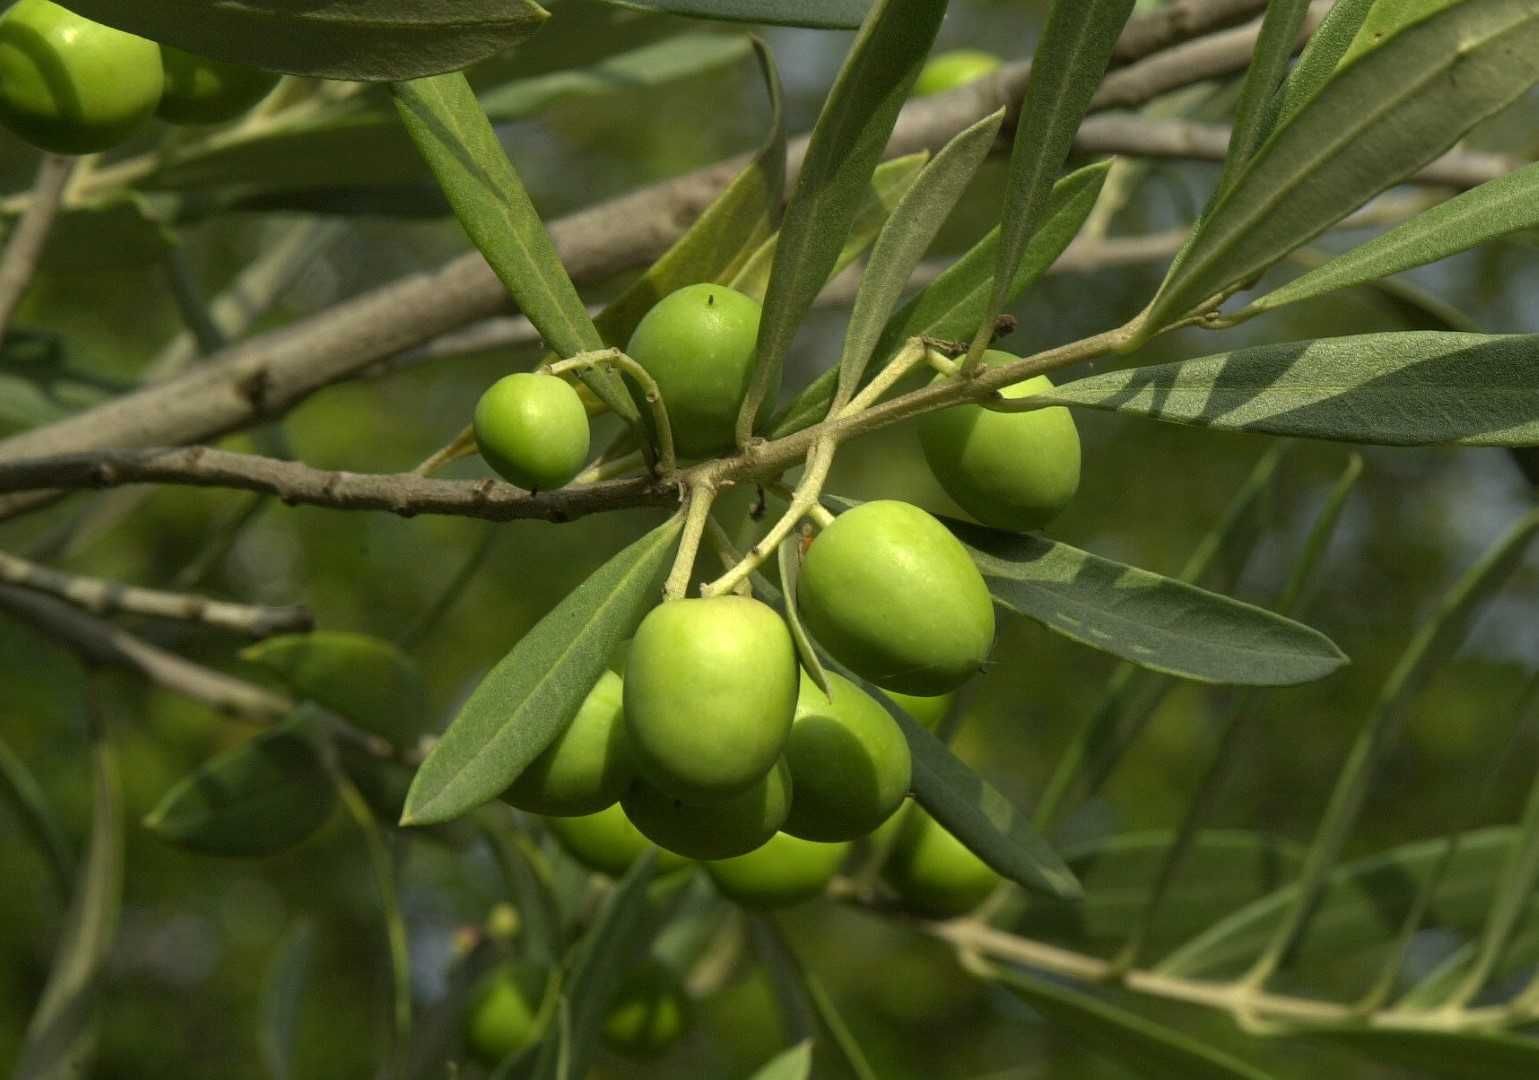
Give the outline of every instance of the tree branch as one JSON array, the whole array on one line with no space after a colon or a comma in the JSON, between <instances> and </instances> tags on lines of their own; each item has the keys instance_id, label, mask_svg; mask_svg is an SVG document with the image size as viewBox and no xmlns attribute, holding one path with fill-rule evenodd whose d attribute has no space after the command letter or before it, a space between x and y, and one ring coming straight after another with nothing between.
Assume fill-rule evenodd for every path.
<instances>
[{"instance_id":1,"label":"tree branch","mask_svg":"<svg viewBox=\"0 0 1539 1080\"><path fill-rule=\"evenodd\" d=\"M0 341L4 338L12 317L33 278L66 187L74 173L77 159L45 153L40 164L30 203L17 222L0 257Z\"/></svg>"}]
</instances>

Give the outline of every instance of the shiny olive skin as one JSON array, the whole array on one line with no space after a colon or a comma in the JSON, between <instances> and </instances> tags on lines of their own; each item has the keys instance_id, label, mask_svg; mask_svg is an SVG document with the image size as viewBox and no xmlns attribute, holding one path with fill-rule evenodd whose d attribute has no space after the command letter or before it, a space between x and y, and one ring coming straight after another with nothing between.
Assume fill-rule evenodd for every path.
<instances>
[{"instance_id":1,"label":"shiny olive skin","mask_svg":"<svg viewBox=\"0 0 1539 1080\"><path fill-rule=\"evenodd\" d=\"M958 49L938 54L929 59L921 70L913 90L913 96L922 97L949 91L987 76L1002 66L1001 58L983 51L972 49Z\"/></svg>"},{"instance_id":2,"label":"shiny olive skin","mask_svg":"<svg viewBox=\"0 0 1539 1080\"><path fill-rule=\"evenodd\" d=\"M882 869L882 877L895 891L909 910L928 917L941 919L961 916L977 909L1003 879L918 805L904 808L896 826L897 836Z\"/></svg>"},{"instance_id":3,"label":"shiny olive skin","mask_svg":"<svg viewBox=\"0 0 1539 1080\"><path fill-rule=\"evenodd\" d=\"M795 712L799 669L794 644L783 619L772 609L755 599L731 596L669 601L650 612L637 630L630 649L624 683L624 705L632 755L639 773L661 791L699 806L730 799L759 783L780 757Z\"/></svg>"},{"instance_id":4,"label":"shiny olive skin","mask_svg":"<svg viewBox=\"0 0 1539 1080\"><path fill-rule=\"evenodd\" d=\"M619 805L613 805L597 813L574 817L551 817L546 820L546 825L563 849L576 861L592 870L616 878L621 877L640 856L653 845L633 824ZM657 866L659 873L685 867L689 861L669 851L659 851Z\"/></svg>"},{"instance_id":5,"label":"shiny olive skin","mask_svg":"<svg viewBox=\"0 0 1539 1080\"><path fill-rule=\"evenodd\" d=\"M241 116L263 100L277 86L280 76L276 73L215 60L162 44L161 49L165 88L155 114L168 122L187 125L223 123Z\"/></svg>"},{"instance_id":6,"label":"shiny olive skin","mask_svg":"<svg viewBox=\"0 0 1539 1080\"><path fill-rule=\"evenodd\" d=\"M977 672L991 651L996 619L988 589L964 547L937 519L912 504L880 499L848 510L818 534L807 552L797 591L799 610L813 637L846 666L882 688L918 695L940 695L955 689Z\"/></svg>"},{"instance_id":7,"label":"shiny olive skin","mask_svg":"<svg viewBox=\"0 0 1539 1080\"><path fill-rule=\"evenodd\" d=\"M501 797L521 810L552 816L575 816L593 814L614 804L633 775L623 714L623 684L620 676L607 670L587 695L573 719L552 744L527 767Z\"/></svg>"},{"instance_id":8,"label":"shiny olive skin","mask_svg":"<svg viewBox=\"0 0 1539 1080\"><path fill-rule=\"evenodd\" d=\"M536 969L513 965L503 965L488 973L472 992L472 1004L467 1014L466 1045L473 1055L488 1067L494 1067L513 1054L537 1042L542 1034L543 1023L539 1013L546 977Z\"/></svg>"},{"instance_id":9,"label":"shiny olive skin","mask_svg":"<svg viewBox=\"0 0 1539 1080\"><path fill-rule=\"evenodd\" d=\"M721 894L743 906L758 909L774 909L798 904L822 894L845 861L850 848L850 843L823 843L801 839L782 831L758 848L735 858L705 862L706 871Z\"/></svg>"},{"instance_id":10,"label":"shiny olive skin","mask_svg":"<svg viewBox=\"0 0 1539 1080\"><path fill-rule=\"evenodd\" d=\"M914 720L928 730L934 732L948 713L955 698L955 693L936 696L920 696L905 694L895 691L887 691L889 697Z\"/></svg>"},{"instance_id":11,"label":"shiny olive skin","mask_svg":"<svg viewBox=\"0 0 1539 1080\"><path fill-rule=\"evenodd\" d=\"M49 0L20 0L0 17L0 122L27 142L54 153L79 155L100 152L122 143L153 115L163 91L160 47L152 41L88 20Z\"/></svg>"},{"instance_id":12,"label":"shiny olive skin","mask_svg":"<svg viewBox=\"0 0 1539 1080\"><path fill-rule=\"evenodd\" d=\"M638 324L625 352L647 370L656 382L668 412L677 451L684 457L703 458L726 452L734 447L737 417L753 375L761 307L755 299L722 285L696 284L675 291L657 303ZM771 387L766 400L773 403L777 388Z\"/></svg>"},{"instance_id":13,"label":"shiny olive skin","mask_svg":"<svg viewBox=\"0 0 1539 1080\"><path fill-rule=\"evenodd\" d=\"M919 420L919 436L929 468L949 495L979 522L998 528L1023 532L1037 530L1048 524L1071 502L1080 487L1081 445L1075 421L1067 407L1053 407L1022 413L996 412L969 403L927 414ZM1053 383L1044 375L1002 389L1003 397L1017 399L1048 391ZM1016 356L991 350L982 357L986 366L1015 362Z\"/></svg>"},{"instance_id":14,"label":"shiny olive skin","mask_svg":"<svg viewBox=\"0 0 1539 1080\"><path fill-rule=\"evenodd\" d=\"M630 820L643 835L663 848L690 859L719 860L745 854L768 842L784 822L792 802L792 781L789 769L783 759L752 787L731 799L706 806L688 804L639 779L631 783L620 802Z\"/></svg>"},{"instance_id":15,"label":"shiny olive skin","mask_svg":"<svg viewBox=\"0 0 1539 1080\"><path fill-rule=\"evenodd\" d=\"M784 753L792 774L795 796L783 832L807 841L835 842L853 840L872 832L896 810L909 791L912 764L907 741L900 727L884 707L843 676L828 672L831 700L804 672L796 712Z\"/></svg>"},{"instance_id":16,"label":"shiny olive skin","mask_svg":"<svg viewBox=\"0 0 1539 1080\"><path fill-rule=\"evenodd\" d=\"M478 449L490 467L509 482L533 491L558 489L566 484L582 470L589 452L590 430L588 414L577 391L562 378L539 373L522 372L502 377L483 394L475 408L473 426Z\"/></svg>"},{"instance_id":17,"label":"shiny olive skin","mask_svg":"<svg viewBox=\"0 0 1539 1080\"><path fill-rule=\"evenodd\" d=\"M611 1050L629 1057L653 1058L663 1055L682 1035L690 1023L690 1007L680 981L668 968L658 962L650 962L623 981L606 1016L603 1031L604 1040Z\"/></svg>"}]
</instances>

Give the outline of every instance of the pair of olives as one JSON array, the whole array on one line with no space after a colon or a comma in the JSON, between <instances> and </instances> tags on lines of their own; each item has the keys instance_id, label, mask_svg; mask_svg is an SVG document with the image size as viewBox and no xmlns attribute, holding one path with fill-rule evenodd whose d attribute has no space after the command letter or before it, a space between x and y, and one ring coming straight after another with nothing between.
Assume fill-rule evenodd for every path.
<instances>
[{"instance_id":1,"label":"pair of olives","mask_svg":"<svg viewBox=\"0 0 1539 1080\"><path fill-rule=\"evenodd\" d=\"M89 20L50 0L19 0L0 17L0 120L20 137L42 149L61 154L94 154L120 144L153 115L177 124L210 124L234 119L258 103L276 86L278 75L196 56Z\"/></svg>"}]
</instances>

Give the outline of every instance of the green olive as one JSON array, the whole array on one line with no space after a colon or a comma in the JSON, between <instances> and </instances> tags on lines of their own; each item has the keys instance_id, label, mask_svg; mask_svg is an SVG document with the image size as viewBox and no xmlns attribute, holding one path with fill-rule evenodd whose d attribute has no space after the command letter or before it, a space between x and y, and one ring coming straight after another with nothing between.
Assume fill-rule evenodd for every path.
<instances>
[{"instance_id":1,"label":"green olive","mask_svg":"<svg viewBox=\"0 0 1539 1080\"><path fill-rule=\"evenodd\" d=\"M1022 413L995 412L969 403L927 414L919 422L919 435L928 465L949 496L981 523L1018 532L1041 529L1062 511L1078 491L1081 469L1081 445L1075 421L1067 408L1053 407ZM1044 375L1002 389L1003 397L1019 399L1049 390L1053 383ZM1006 364L1018 359L1004 352L988 351L982 359L986 365Z\"/></svg>"},{"instance_id":2,"label":"green olive","mask_svg":"<svg viewBox=\"0 0 1539 1080\"><path fill-rule=\"evenodd\" d=\"M546 982L546 975L537 969L513 965L503 965L488 973L472 993L472 1004L468 1013L466 1036L467 1046L476 1058L489 1067L494 1067L515 1053L539 1041L543 1027L540 1004Z\"/></svg>"},{"instance_id":3,"label":"green olive","mask_svg":"<svg viewBox=\"0 0 1539 1080\"><path fill-rule=\"evenodd\" d=\"M946 694L938 696L920 696L905 694L895 691L887 691L888 696L915 721L932 732L936 731L950 709L955 698L955 694Z\"/></svg>"},{"instance_id":4,"label":"green olive","mask_svg":"<svg viewBox=\"0 0 1539 1080\"><path fill-rule=\"evenodd\" d=\"M646 616L632 641L624 685L624 705L633 756L640 774L665 793L700 806L733 797L757 784L779 759L795 713L798 684L798 660L789 630L777 612L757 600L733 595L704 599L686 599L664 603Z\"/></svg>"},{"instance_id":5,"label":"green olive","mask_svg":"<svg viewBox=\"0 0 1539 1080\"><path fill-rule=\"evenodd\" d=\"M546 820L546 826L562 847L576 861L592 870L617 878L622 876L636 860L653 845L633 824L619 805L613 805L594 814L572 817L551 817ZM661 850L657 865L659 872L666 872L686 866L688 861L670 851Z\"/></svg>"},{"instance_id":6,"label":"green olive","mask_svg":"<svg viewBox=\"0 0 1539 1080\"><path fill-rule=\"evenodd\" d=\"M163 119L176 124L213 124L226 122L244 114L266 97L278 83L280 76L276 73L215 60L163 45L161 49L164 74L164 91L156 112Z\"/></svg>"},{"instance_id":7,"label":"green olive","mask_svg":"<svg viewBox=\"0 0 1539 1080\"><path fill-rule=\"evenodd\" d=\"M801 839L781 831L759 848L734 858L704 863L706 871L722 894L747 908L769 909L795 905L822 894L847 857L850 845L846 843L823 843ZM793 805L801 793L797 788Z\"/></svg>"},{"instance_id":8,"label":"green olive","mask_svg":"<svg viewBox=\"0 0 1539 1080\"><path fill-rule=\"evenodd\" d=\"M153 115L164 88L159 46L154 42L88 20L50 0L20 0L0 17L0 121L22 138L40 148L60 154L87 154L107 150L121 143Z\"/></svg>"},{"instance_id":9,"label":"green olive","mask_svg":"<svg viewBox=\"0 0 1539 1080\"><path fill-rule=\"evenodd\" d=\"M574 718L551 745L526 768L502 796L505 801L522 810L546 815L571 816L593 814L615 803L633 775L623 714L623 684L620 676L607 670L587 695Z\"/></svg>"},{"instance_id":10,"label":"green olive","mask_svg":"<svg viewBox=\"0 0 1539 1080\"><path fill-rule=\"evenodd\" d=\"M722 285L698 284L679 289L657 303L639 323L625 351L655 379L669 415L677 452L686 457L708 457L733 449L738 414L753 376L761 308L755 299ZM765 401L773 404L776 388L772 388Z\"/></svg>"},{"instance_id":11,"label":"green olive","mask_svg":"<svg viewBox=\"0 0 1539 1080\"><path fill-rule=\"evenodd\" d=\"M792 801L792 778L783 758L752 787L731 799L706 806L688 804L638 779L631 784L622 797L621 806L642 834L665 849L690 859L721 860L744 854L766 843L784 823Z\"/></svg>"},{"instance_id":12,"label":"green olive","mask_svg":"<svg viewBox=\"0 0 1539 1080\"><path fill-rule=\"evenodd\" d=\"M587 412L577 391L563 379L550 375L526 372L509 375L496 382L481 396L474 413L474 431L480 454L495 471L512 483L531 490L551 490L564 486L583 469L589 450L590 429Z\"/></svg>"},{"instance_id":13,"label":"green olive","mask_svg":"<svg viewBox=\"0 0 1539 1080\"><path fill-rule=\"evenodd\" d=\"M650 1058L662 1055L678 1040L688 1026L690 1016L689 1004L678 977L664 965L652 961L622 983L608 1012L603 1029L604 1039L612 1050L629 1057Z\"/></svg>"},{"instance_id":14,"label":"green olive","mask_svg":"<svg viewBox=\"0 0 1539 1080\"><path fill-rule=\"evenodd\" d=\"M918 805L902 810L896 838L881 873L910 910L930 918L952 918L971 912L981 904L1001 882L1002 878Z\"/></svg>"},{"instance_id":15,"label":"green olive","mask_svg":"<svg viewBox=\"0 0 1539 1080\"><path fill-rule=\"evenodd\" d=\"M984 51L972 49L959 49L941 53L930 58L921 70L913 90L913 96L922 97L949 91L987 76L1002 66L1001 58Z\"/></svg>"},{"instance_id":16,"label":"green olive","mask_svg":"<svg viewBox=\"0 0 1539 1080\"><path fill-rule=\"evenodd\" d=\"M995 628L992 600L983 579L962 544L934 517L909 503L885 500L865 503L842 514L816 537L807 554L797 592L799 610L814 638L851 669L882 688L918 695L939 695L955 689L981 668L992 646Z\"/></svg>"},{"instance_id":17,"label":"green olive","mask_svg":"<svg viewBox=\"0 0 1539 1080\"><path fill-rule=\"evenodd\" d=\"M832 671L828 675L831 699L804 673L795 718L784 751L793 778L794 800L783 831L804 840L829 842L854 840L873 831L897 809L909 791L912 758L903 732L886 710L856 685Z\"/></svg>"}]
</instances>

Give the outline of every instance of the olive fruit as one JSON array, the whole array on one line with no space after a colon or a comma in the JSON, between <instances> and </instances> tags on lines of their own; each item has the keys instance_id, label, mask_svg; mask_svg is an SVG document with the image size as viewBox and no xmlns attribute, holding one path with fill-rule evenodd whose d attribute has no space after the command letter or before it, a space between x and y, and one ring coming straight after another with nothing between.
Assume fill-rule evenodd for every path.
<instances>
[{"instance_id":1,"label":"olive fruit","mask_svg":"<svg viewBox=\"0 0 1539 1080\"><path fill-rule=\"evenodd\" d=\"M783 758L752 787L728 800L703 807L684 802L640 780L634 781L622 796L621 807L640 832L659 846L690 859L726 859L749 852L767 842L784 823L792 801L792 778Z\"/></svg>"},{"instance_id":2,"label":"olive fruit","mask_svg":"<svg viewBox=\"0 0 1539 1080\"><path fill-rule=\"evenodd\" d=\"M545 975L537 969L505 964L488 973L472 992L472 1004L467 1015L466 1043L473 1055L489 1067L494 1067L513 1054L538 1042L543 1026L539 1008L546 980Z\"/></svg>"},{"instance_id":3,"label":"olive fruit","mask_svg":"<svg viewBox=\"0 0 1539 1080\"><path fill-rule=\"evenodd\" d=\"M624 706L633 757L641 775L664 793L698 806L734 797L759 782L779 759L794 715L798 689L798 660L789 630L777 612L753 598L730 596L670 601L649 612L637 630L630 649L624 685Z\"/></svg>"},{"instance_id":4,"label":"olive fruit","mask_svg":"<svg viewBox=\"0 0 1539 1080\"><path fill-rule=\"evenodd\" d=\"M619 805L613 805L594 814L571 817L551 817L546 820L546 825L563 849L576 861L592 870L617 878L622 876L636 860L653 845L633 824ZM661 850L656 864L660 873L684 867L688 861L670 851Z\"/></svg>"},{"instance_id":5,"label":"olive fruit","mask_svg":"<svg viewBox=\"0 0 1539 1080\"><path fill-rule=\"evenodd\" d=\"M572 816L595 813L615 803L632 776L623 711L623 685L620 675L606 670L586 697L572 720L551 745L531 762L501 797L519 809L546 815Z\"/></svg>"},{"instance_id":6,"label":"olive fruit","mask_svg":"<svg viewBox=\"0 0 1539 1080\"><path fill-rule=\"evenodd\" d=\"M882 876L895 891L908 909L931 918L952 918L971 912L983 902L1001 882L1001 877L920 807L912 806L903 811L904 816L897 826L897 836L882 870Z\"/></svg>"},{"instance_id":7,"label":"olive fruit","mask_svg":"<svg viewBox=\"0 0 1539 1080\"><path fill-rule=\"evenodd\" d=\"M1080 485L1081 445L1075 421L1066 407L1052 407L1020 413L993 412L978 405L964 404L927 414L919 420L919 436L926 460L940 484L958 504L981 523L1014 531L1031 531L1045 526L1072 500ZM1002 389L1003 397L1019 399L1049 390L1053 383L1044 375ZM991 350L982 357L985 365L1001 365L1017 360L1009 354Z\"/></svg>"},{"instance_id":8,"label":"olive fruit","mask_svg":"<svg viewBox=\"0 0 1539 1080\"><path fill-rule=\"evenodd\" d=\"M86 19L50 0L19 0L0 17L0 122L37 147L60 154L85 154L103 151L124 141L153 114L164 89L160 50L157 43Z\"/></svg>"},{"instance_id":9,"label":"olive fruit","mask_svg":"<svg viewBox=\"0 0 1539 1080\"><path fill-rule=\"evenodd\" d=\"M781 831L760 847L738 857L704 863L707 873L724 896L746 907L768 909L791 906L820 895L845 861L850 847L849 843L824 843L805 840ZM801 798L798 788L794 797Z\"/></svg>"},{"instance_id":10,"label":"olive fruit","mask_svg":"<svg viewBox=\"0 0 1539 1080\"><path fill-rule=\"evenodd\" d=\"M1002 61L995 55L976 49L959 49L941 53L930 58L921 70L914 87L913 96L920 97L936 94L952 90L988 75L1001 67Z\"/></svg>"},{"instance_id":11,"label":"olive fruit","mask_svg":"<svg viewBox=\"0 0 1539 1080\"><path fill-rule=\"evenodd\" d=\"M176 124L214 124L229 121L249 111L273 90L281 77L276 73L218 61L162 44L161 49L164 77L164 89L156 114L163 119Z\"/></svg>"},{"instance_id":12,"label":"olive fruit","mask_svg":"<svg viewBox=\"0 0 1539 1080\"><path fill-rule=\"evenodd\" d=\"M653 961L625 979L618 990L606 1016L603 1031L604 1040L612 1050L627 1056L645 1058L660 1056L680 1038L689 1023L689 1005L677 976L665 966Z\"/></svg>"},{"instance_id":13,"label":"olive fruit","mask_svg":"<svg viewBox=\"0 0 1539 1080\"><path fill-rule=\"evenodd\" d=\"M503 377L484 392L474 411L474 433L480 453L494 471L512 483L531 490L551 490L565 485L582 470L588 456L590 433L587 412L577 391L561 378L545 374L524 372Z\"/></svg>"},{"instance_id":14,"label":"olive fruit","mask_svg":"<svg viewBox=\"0 0 1539 1080\"><path fill-rule=\"evenodd\" d=\"M938 696L920 696L905 694L895 691L887 691L889 697L909 716L928 730L934 732L948 713L955 698L955 694L946 694Z\"/></svg>"},{"instance_id":15,"label":"olive fruit","mask_svg":"<svg viewBox=\"0 0 1539 1080\"><path fill-rule=\"evenodd\" d=\"M761 308L755 299L722 285L696 284L675 291L657 303L638 324L627 347L627 354L644 368L656 382L667 409L677 451L685 457L709 457L734 447L737 417L753 376ZM776 395L773 386L765 401L772 403Z\"/></svg>"},{"instance_id":16,"label":"olive fruit","mask_svg":"<svg viewBox=\"0 0 1539 1080\"><path fill-rule=\"evenodd\" d=\"M850 681L833 672L827 674L831 698L803 673L795 718L783 752L792 774L795 797L783 831L804 840L830 842L852 840L872 832L897 809L909 791L912 764L906 737L885 708Z\"/></svg>"},{"instance_id":17,"label":"olive fruit","mask_svg":"<svg viewBox=\"0 0 1539 1080\"><path fill-rule=\"evenodd\" d=\"M848 510L818 534L807 552L797 590L798 608L814 638L851 669L882 688L918 695L939 695L955 689L978 670L990 652L996 627L988 588L962 544L934 517L911 504L879 499Z\"/></svg>"}]
</instances>

